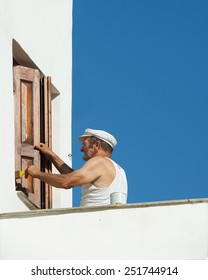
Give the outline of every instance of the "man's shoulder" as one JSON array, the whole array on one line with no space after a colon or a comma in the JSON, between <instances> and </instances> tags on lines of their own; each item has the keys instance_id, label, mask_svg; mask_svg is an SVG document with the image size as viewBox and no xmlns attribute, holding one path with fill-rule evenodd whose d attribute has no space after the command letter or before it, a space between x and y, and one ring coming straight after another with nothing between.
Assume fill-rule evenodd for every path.
<instances>
[{"instance_id":1,"label":"man's shoulder","mask_svg":"<svg viewBox=\"0 0 208 280\"><path fill-rule=\"evenodd\" d=\"M86 162L86 165L89 166L97 167L104 166L102 167L112 165L112 163L109 159L109 158L104 157L100 156L95 156L93 157Z\"/></svg>"},{"instance_id":2,"label":"man's shoulder","mask_svg":"<svg viewBox=\"0 0 208 280\"><path fill-rule=\"evenodd\" d=\"M96 164L100 163L104 163L106 160L107 159L101 156L95 156L88 160L89 163L98 163Z\"/></svg>"},{"instance_id":3,"label":"man's shoulder","mask_svg":"<svg viewBox=\"0 0 208 280\"><path fill-rule=\"evenodd\" d=\"M100 172L106 169L108 163L105 162L108 160L103 157L99 156L94 156L85 163L80 170L87 170L87 172L93 172L97 171L95 172Z\"/></svg>"}]
</instances>

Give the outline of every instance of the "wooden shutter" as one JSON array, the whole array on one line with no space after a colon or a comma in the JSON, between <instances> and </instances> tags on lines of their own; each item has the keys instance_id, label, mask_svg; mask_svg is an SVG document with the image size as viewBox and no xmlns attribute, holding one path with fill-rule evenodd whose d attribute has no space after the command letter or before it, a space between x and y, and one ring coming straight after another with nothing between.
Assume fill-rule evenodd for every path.
<instances>
[{"instance_id":1,"label":"wooden shutter","mask_svg":"<svg viewBox=\"0 0 208 280\"><path fill-rule=\"evenodd\" d=\"M24 170L29 166L33 164L40 168L40 156L38 151L34 149L34 146L40 143L40 75L38 70L28 68L20 66L14 66L14 97L15 119L15 171ZM41 208L41 196L40 181L29 176L28 176L27 180L24 176L22 178L16 179L16 190L22 190L35 205Z\"/></svg>"},{"instance_id":2,"label":"wooden shutter","mask_svg":"<svg viewBox=\"0 0 208 280\"><path fill-rule=\"evenodd\" d=\"M51 163L41 156L38 151L34 149L34 145L39 145L41 141L50 147L52 147L51 100L52 89L50 77L44 77L40 79L40 74L38 70L15 65L14 70L14 97L15 119L15 171L24 170L31 165L35 165L44 172L51 172ZM16 190L21 190L27 195L30 201L40 208L52 208L52 187L30 176L27 179L23 176L22 178L16 179Z\"/></svg>"},{"instance_id":3,"label":"wooden shutter","mask_svg":"<svg viewBox=\"0 0 208 280\"><path fill-rule=\"evenodd\" d=\"M49 77L43 77L41 80L41 88L40 86L41 91L40 114L41 123L40 132L41 130L40 137L40 141L44 143L50 148L52 148L52 114L51 101L52 91L51 78ZM43 182L41 182L41 198L42 196L41 203L42 203L41 207L44 208L52 208L52 187L49 185ZM51 163L47 159L42 157L41 162L41 170L46 173L52 172L51 171Z\"/></svg>"}]
</instances>

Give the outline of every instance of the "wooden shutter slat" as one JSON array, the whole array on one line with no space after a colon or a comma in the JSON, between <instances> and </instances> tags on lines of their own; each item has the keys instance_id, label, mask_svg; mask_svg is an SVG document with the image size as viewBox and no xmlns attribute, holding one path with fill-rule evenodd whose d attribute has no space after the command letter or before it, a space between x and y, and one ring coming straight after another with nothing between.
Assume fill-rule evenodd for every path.
<instances>
[{"instance_id":1,"label":"wooden shutter slat","mask_svg":"<svg viewBox=\"0 0 208 280\"><path fill-rule=\"evenodd\" d=\"M45 143L50 149L52 146L52 141L51 137L52 133L51 120L51 97L52 93L51 78L49 77L43 77L41 80L41 133L41 142ZM41 194L42 208L52 208L52 187L49 185L43 182L41 182ZM52 169L51 163L46 158L42 157L41 160L41 170L46 173L52 172L51 171L51 167Z\"/></svg>"},{"instance_id":2,"label":"wooden shutter slat","mask_svg":"<svg viewBox=\"0 0 208 280\"><path fill-rule=\"evenodd\" d=\"M44 97L45 101L44 104L45 108L44 111L45 129L44 133L46 134L44 136L45 140L45 144L50 148L52 148L52 121L51 110L52 104L51 102L52 92L51 77L44 77ZM49 184L45 184L45 207L48 208L52 208L52 188ZM52 168L51 164L52 163L47 160L45 162L45 171L46 173L50 173Z\"/></svg>"}]
</instances>

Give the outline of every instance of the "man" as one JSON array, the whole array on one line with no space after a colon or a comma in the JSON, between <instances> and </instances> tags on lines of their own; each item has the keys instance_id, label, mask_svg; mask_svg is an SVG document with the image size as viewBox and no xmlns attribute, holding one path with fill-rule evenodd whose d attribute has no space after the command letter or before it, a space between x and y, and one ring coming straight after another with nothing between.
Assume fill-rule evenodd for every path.
<instances>
[{"instance_id":1,"label":"man","mask_svg":"<svg viewBox=\"0 0 208 280\"><path fill-rule=\"evenodd\" d=\"M55 187L60 188L69 189L78 186L82 186L82 197L80 206L97 206L110 204L110 194L114 192L122 192L127 194L127 184L126 175L123 169L110 158L114 147L116 146L117 142L114 136L102 130L86 129L83 135L78 138L83 143L80 151L84 153L83 159L87 162L79 169L75 171L66 164L51 150L44 144L34 147L37 149L49 159L55 166L61 174L53 174L41 172L38 168L32 165L28 168L26 173L31 175L35 178L37 178Z\"/></svg>"}]
</instances>

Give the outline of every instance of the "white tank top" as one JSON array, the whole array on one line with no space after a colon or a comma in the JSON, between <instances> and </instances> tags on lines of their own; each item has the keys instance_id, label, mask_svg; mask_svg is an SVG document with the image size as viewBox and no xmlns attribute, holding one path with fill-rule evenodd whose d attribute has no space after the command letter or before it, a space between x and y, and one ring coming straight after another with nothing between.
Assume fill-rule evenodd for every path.
<instances>
[{"instance_id":1,"label":"white tank top","mask_svg":"<svg viewBox=\"0 0 208 280\"><path fill-rule=\"evenodd\" d=\"M114 192L122 192L126 194L127 194L128 187L127 182L125 171L115 162L111 159L106 157L108 159L112 162L115 168L116 172L116 174L114 179L110 186L105 188L99 188L95 186L91 183L85 184L82 187L82 196L80 206L83 207L94 206L109 205L110 203L110 194Z\"/></svg>"}]
</instances>

